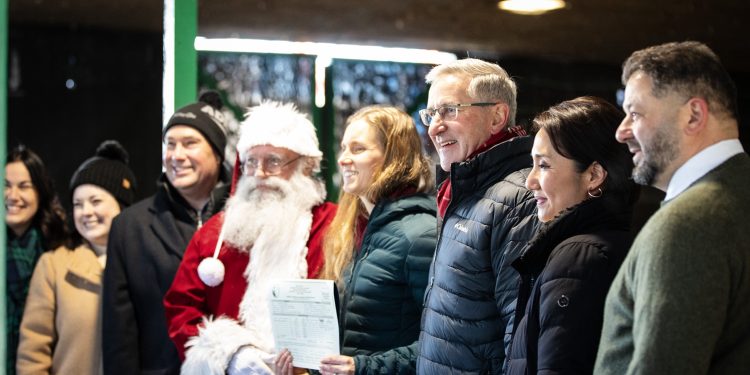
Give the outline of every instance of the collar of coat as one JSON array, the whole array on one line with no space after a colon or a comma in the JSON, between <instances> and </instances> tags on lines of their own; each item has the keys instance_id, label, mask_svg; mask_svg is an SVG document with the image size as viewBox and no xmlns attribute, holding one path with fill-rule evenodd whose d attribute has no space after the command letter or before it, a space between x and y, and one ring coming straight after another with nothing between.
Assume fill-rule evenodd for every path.
<instances>
[{"instance_id":1,"label":"collar of coat","mask_svg":"<svg viewBox=\"0 0 750 375\"><path fill-rule=\"evenodd\" d=\"M607 230L629 230L632 209L624 197L612 194L606 194L599 198L589 198L578 204L565 210L549 222L541 224L538 231L523 250L520 257L512 264L521 274L530 273L539 273L543 269L552 250L559 244L569 238L581 234L594 233Z\"/></svg>"}]
</instances>

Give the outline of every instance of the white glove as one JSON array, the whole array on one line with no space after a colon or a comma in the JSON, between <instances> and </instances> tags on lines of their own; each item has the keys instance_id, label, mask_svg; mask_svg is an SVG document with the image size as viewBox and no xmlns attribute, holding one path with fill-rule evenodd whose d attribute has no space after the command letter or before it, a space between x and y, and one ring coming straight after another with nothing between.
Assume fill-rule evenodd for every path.
<instances>
[{"instance_id":1,"label":"white glove","mask_svg":"<svg viewBox=\"0 0 750 375\"><path fill-rule=\"evenodd\" d=\"M270 367L262 360L267 354L251 346L244 346L232 357L227 370L228 375L245 375L249 374L258 375L272 375L274 374Z\"/></svg>"}]
</instances>

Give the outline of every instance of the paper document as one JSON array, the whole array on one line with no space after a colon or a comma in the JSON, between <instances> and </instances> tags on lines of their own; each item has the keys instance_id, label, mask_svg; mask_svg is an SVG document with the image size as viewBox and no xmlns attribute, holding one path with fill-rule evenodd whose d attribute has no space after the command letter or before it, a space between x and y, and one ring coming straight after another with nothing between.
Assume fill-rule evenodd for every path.
<instances>
[{"instance_id":1,"label":"paper document","mask_svg":"<svg viewBox=\"0 0 750 375\"><path fill-rule=\"evenodd\" d=\"M318 280L297 279L293 280L280 280L275 282L272 288L271 299L271 321L276 349L287 348L293 356L295 367L319 370L320 360L326 356L339 354L339 329L334 295L335 289L332 280Z\"/></svg>"}]
</instances>

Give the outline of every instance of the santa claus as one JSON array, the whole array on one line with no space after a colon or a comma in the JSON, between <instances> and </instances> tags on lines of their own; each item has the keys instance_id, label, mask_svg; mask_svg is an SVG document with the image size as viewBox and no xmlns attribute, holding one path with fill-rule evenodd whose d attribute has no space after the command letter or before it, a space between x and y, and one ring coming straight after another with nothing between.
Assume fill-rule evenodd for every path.
<instances>
[{"instance_id":1,"label":"santa claus","mask_svg":"<svg viewBox=\"0 0 750 375\"><path fill-rule=\"evenodd\" d=\"M316 278L323 263L321 244L324 233L335 213L335 205L325 202L325 187L314 175L319 169L322 156L313 124L292 105L273 102L265 102L250 110L240 129L234 191L223 212L213 217L195 234L187 248L172 285L164 299L169 335L176 345L183 362L182 374L272 373L280 348L275 347L270 323L268 294L275 279ZM284 366L292 369L287 361Z\"/></svg>"}]
</instances>

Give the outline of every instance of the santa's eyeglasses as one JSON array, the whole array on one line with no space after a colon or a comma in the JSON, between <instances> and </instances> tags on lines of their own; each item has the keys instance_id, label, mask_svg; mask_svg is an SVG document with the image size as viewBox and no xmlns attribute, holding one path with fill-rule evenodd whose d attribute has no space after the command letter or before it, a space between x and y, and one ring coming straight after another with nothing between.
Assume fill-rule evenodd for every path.
<instances>
[{"instance_id":1,"label":"santa's eyeglasses","mask_svg":"<svg viewBox=\"0 0 750 375\"><path fill-rule=\"evenodd\" d=\"M258 168L262 166L262 170L266 176L272 176L280 174L284 168L290 165L301 158L302 155L287 161L280 157L274 155L261 159L250 157L240 166L241 172L245 175L254 175Z\"/></svg>"}]
</instances>

